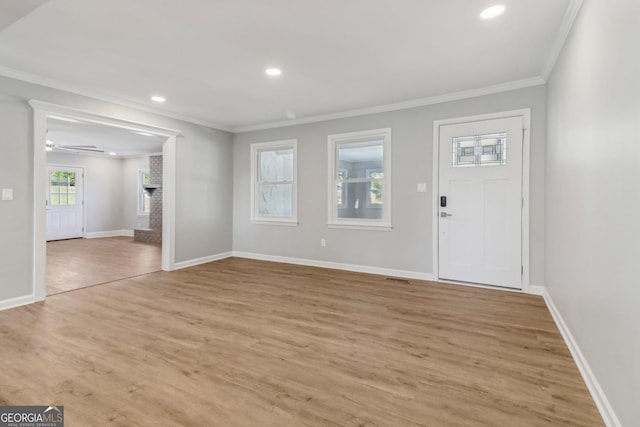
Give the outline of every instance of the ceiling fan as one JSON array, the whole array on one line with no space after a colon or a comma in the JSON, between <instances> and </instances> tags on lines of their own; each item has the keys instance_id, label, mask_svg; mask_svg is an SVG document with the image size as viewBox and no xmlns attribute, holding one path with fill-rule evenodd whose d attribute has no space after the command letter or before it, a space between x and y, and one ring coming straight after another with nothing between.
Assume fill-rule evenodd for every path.
<instances>
[{"instance_id":1,"label":"ceiling fan","mask_svg":"<svg viewBox=\"0 0 640 427\"><path fill-rule=\"evenodd\" d=\"M75 152L82 151L104 153L104 150L100 150L97 146L89 145L81 145L77 146L67 145L58 144L51 140L46 140L46 147L47 151L58 150Z\"/></svg>"}]
</instances>

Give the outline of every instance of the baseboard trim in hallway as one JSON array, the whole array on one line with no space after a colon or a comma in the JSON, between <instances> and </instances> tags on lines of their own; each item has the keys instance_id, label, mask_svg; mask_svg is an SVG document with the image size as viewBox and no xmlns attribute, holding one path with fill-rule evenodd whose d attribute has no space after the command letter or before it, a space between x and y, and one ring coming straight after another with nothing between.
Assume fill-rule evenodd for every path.
<instances>
[{"instance_id":1,"label":"baseboard trim in hallway","mask_svg":"<svg viewBox=\"0 0 640 427\"><path fill-rule=\"evenodd\" d=\"M33 303L35 300L33 293L28 295L12 298L6 300L0 301L0 311L7 310L18 307L26 305Z\"/></svg>"},{"instance_id":2,"label":"baseboard trim in hallway","mask_svg":"<svg viewBox=\"0 0 640 427\"><path fill-rule=\"evenodd\" d=\"M605 423L609 427L623 427L601 386L574 337L545 287L542 293L546 304L573 358L598 409Z\"/></svg>"},{"instance_id":3,"label":"baseboard trim in hallway","mask_svg":"<svg viewBox=\"0 0 640 427\"><path fill-rule=\"evenodd\" d=\"M245 252L239 251L232 251L234 257L291 264L324 268L363 273L373 274L385 276L389 276L420 280L431 281L435 280L433 274L413 271L401 270L360 265L349 264L327 261L299 258L279 256Z\"/></svg>"}]
</instances>

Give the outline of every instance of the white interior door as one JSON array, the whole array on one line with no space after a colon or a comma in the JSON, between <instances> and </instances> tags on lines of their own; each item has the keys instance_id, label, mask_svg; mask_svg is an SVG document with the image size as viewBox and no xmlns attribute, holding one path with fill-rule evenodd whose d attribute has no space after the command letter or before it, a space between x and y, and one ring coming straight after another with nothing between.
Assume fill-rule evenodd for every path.
<instances>
[{"instance_id":1,"label":"white interior door","mask_svg":"<svg viewBox=\"0 0 640 427\"><path fill-rule=\"evenodd\" d=\"M523 116L440 126L439 148L439 210L438 227L439 231L438 276L442 279L522 289L522 200Z\"/></svg>"},{"instance_id":2,"label":"white interior door","mask_svg":"<svg viewBox=\"0 0 640 427\"><path fill-rule=\"evenodd\" d=\"M47 241L83 237L84 228L83 201L83 168L48 166L46 225L47 235Z\"/></svg>"}]
</instances>

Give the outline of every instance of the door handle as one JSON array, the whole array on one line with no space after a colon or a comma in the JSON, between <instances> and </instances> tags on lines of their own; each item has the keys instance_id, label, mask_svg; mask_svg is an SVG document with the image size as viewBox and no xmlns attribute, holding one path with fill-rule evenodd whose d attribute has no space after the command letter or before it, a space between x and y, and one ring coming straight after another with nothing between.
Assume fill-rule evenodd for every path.
<instances>
[{"instance_id":1,"label":"door handle","mask_svg":"<svg viewBox=\"0 0 640 427\"><path fill-rule=\"evenodd\" d=\"M453 215L446 212L441 212L440 215L440 217L444 218L448 217L453 216Z\"/></svg>"}]
</instances>

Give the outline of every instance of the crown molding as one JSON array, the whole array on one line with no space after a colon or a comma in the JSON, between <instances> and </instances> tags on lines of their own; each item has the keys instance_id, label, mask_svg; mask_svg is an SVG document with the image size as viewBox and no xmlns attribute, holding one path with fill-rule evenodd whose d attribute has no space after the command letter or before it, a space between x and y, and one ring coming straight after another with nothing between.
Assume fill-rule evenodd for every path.
<instances>
[{"instance_id":1,"label":"crown molding","mask_svg":"<svg viewBox=\"0 0 640 427\"><path fill-rule=\"evenodd\" d=\"M546 84L553 70L571 30L583 3L583 0L571 0L569 5L566 11L562 22L556 34L556 38L549 57L541 76Z\"/></svg>"},{"instance_id":2,"label":"crown molding","mask_svg":"<svg viewBox=\"0 0 640 427\"><path fill-rule=\"evenodd\" d=\"M0 66L0 76L43 86L76 94L119 105L152 113L186 122L234 133L239 133L305 124L380 113L395 111L467 99L535 86L544 85L547 81L541 76L535 77L484 87L395 103L344 111L289 120L252 125L232 127L204 121L154 108L97 92L83 89L76 86L45 78L6 67ZM581 4L582 0L572 0L577 1Z\"/></svg>"},{"instance_id":3,"label":"crown molding","mask_svg":"<svg viewBox=\"0 0 640 427\"><path fill-rule=\"evenodd\" d=\"M327 114L307 117L292 120L280 121L254 125L242 126L232 128L232 132L239 133L305 124L352 117L381 113L401 110L455 101L514 90L546 84L542 77L534 77L501 84L474 89L450 93L441 95L382 105Z\"/></svg>"},{"instance_id":4,"label":"crown molding","mask_svg":"<svg viewBox=\"0 0 640 427\"><path fill-rule=\"evenodd\" d=\"M165 117L220 130L231 132L232 128L228 126L201 120L151 107L146 105L134 102L121 98L108 95L97 91L85 89L75 85L66 83L53 79L46 78L33 74L7 67L0 66L0 76L38 85L96 99L102 101L159 115Z\"/></svg>"}]
</instances>

